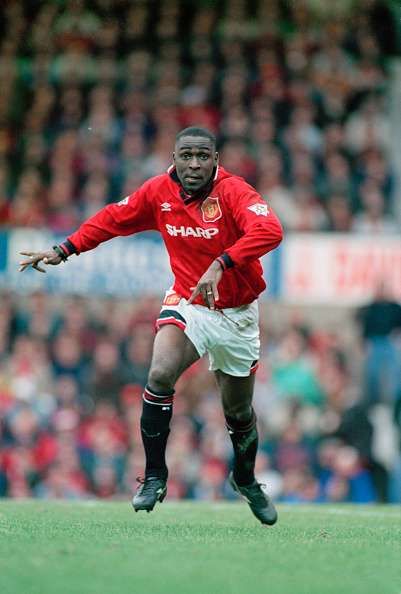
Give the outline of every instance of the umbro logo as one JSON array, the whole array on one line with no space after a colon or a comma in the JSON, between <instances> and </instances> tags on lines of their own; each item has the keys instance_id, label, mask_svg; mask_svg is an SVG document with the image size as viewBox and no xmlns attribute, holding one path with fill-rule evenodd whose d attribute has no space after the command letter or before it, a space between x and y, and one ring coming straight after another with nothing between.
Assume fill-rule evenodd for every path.
<instances>
[{"instance_id":1,"label":"umbro logo","mask_svg":"<svg viewBox=\"0 0 401 594\"><path fill-rule=\"evenodd\" d=\"M167 202L165 202L161 204L161 211L164 212L171 212L171 204Z\"/></svg>"}]
</instances>

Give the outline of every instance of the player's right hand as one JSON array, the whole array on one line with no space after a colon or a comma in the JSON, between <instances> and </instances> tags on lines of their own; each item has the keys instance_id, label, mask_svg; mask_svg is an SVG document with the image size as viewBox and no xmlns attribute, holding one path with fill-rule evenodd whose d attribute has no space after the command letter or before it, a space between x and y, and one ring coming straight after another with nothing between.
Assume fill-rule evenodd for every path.
<instances>
[{"instance_id":1,"label":"player's right hand","mask_svg":"<svg viewBox=\"0 0 401 594\"><path fill-rule=\"evenodd\" d=\"M199 280L196 287L191 287L192 293L188 300L188 304L192 304L198 295L202 296L205 305L210 309L215 310L215 303L219 298L218 288L217 287L221 279L223 273L221 265L215 260L209 267Z\"/></svg>"},{"instance_id":2,"label":"player's right hand","mask_svg":"<svg viewBox=\"0 0 401 594\"><path fill-rule=\"evenodd\" d=\"M20 254L28 257L20 262L19 272L23 272L27 268L30 266L34 269L42 273L46 273L46 271L38 265L42 260L45 265L57 265L62 262L62 258L52 249L44 252L20 252Z\"/></svg>"}]
</instances>

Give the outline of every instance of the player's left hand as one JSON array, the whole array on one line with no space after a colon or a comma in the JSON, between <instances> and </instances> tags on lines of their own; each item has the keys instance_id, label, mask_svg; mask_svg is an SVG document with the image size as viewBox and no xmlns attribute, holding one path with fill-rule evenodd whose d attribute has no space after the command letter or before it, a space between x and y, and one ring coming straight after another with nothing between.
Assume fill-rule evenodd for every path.
<instances>
[{"instance_id":1,"label":"player's left hand","mask_svg":"<svg viewBox=\"0 0 401 594\"><path fill-rule=\"evenodd\" d=\"M217 286L221 279L223 272L221 265L216 261L214 261L202 276L195 287L191 287L192 293L188 301L189 304L193 302L198 295L201 295L207 307L213 310L215 309L215 303L219 298Z\"/></svg>"}]
</instances>

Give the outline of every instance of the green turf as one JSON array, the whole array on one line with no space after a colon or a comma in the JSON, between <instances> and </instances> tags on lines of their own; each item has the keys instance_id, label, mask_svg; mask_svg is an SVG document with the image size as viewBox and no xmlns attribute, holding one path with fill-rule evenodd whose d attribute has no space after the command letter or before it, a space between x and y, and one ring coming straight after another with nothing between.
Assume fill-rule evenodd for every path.
<instances>
[{"instance_id":1,"label":"green turf","mask_svg":"<svg viewBox=\"0 0 401 594\"><path fill-rule=\"evenodd\" d=\"M27 501L19 502L3 500L0 504L0 594L377 594L401 594L401 509L396 507L306 506L280 506L280 521L275 527L263 527L251 515L246 504L165 503L152 513L134 513L128 503L79 503Z\"/></svg>"}]
</instances>

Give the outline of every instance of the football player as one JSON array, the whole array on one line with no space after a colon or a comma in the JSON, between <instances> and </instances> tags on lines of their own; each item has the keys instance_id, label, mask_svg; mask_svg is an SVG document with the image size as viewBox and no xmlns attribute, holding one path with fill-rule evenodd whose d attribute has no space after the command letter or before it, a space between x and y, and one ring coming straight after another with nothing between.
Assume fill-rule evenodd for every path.
<instances>
[{"instance_id":1,"label":"football player","mask_svg":"<svg viewBox=\"0 0 401 594\"><path fill-rule=\"evenodd\" d=\"M86 221L62 243L45 252L22 252L26 258L20 264L21 272L29 266L44 273L43 265L58 265L74 254L79 255L114 237L157 229L161 234L168 252L175 283L166 293L156 325L157 329L148 381L143 394L143 406L140 424L146 459L145 475L132 501L135 510L151 510L166 497L168 472L165 456L174 399L174 387L181 374L198 359L207 353L220 391L227 428L233 445L234 463L229 479L231 485L248 503L252 511L261 523L272 525L278 518L273 504L255 478L254 471L258 442L255 412L252 407L254 376L259 357L258 296L266 287L259 258L279 245L282 239L282 228L277 217L258 193L243 179L220 167L214 134L203 128L190 127L180 131L176 138L172 165L166 173L152 178L120 202L108 205Z\"/></svg>"}]
</instances>

